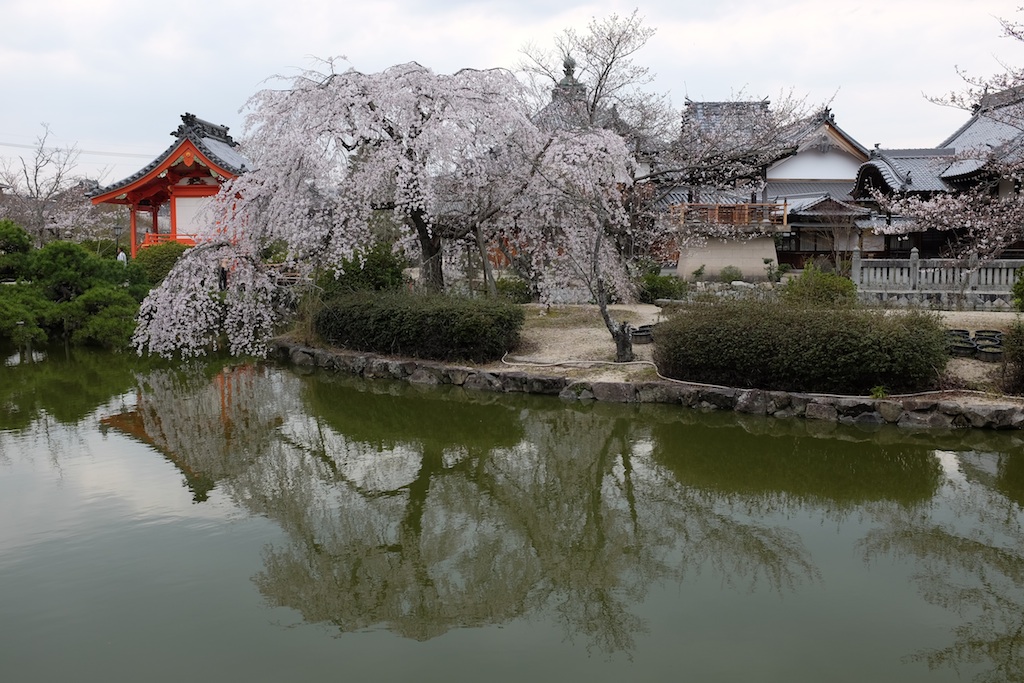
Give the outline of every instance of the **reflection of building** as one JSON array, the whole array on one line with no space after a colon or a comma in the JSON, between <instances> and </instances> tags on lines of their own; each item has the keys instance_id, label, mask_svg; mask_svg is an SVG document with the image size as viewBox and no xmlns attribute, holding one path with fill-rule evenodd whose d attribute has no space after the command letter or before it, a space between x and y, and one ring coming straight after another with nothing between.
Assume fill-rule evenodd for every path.
<instances>
[{"instance_id":1,"label":"reflection of building","mask_svg":"<svg viewBox=\"0 0 1024 683\"><path fill-rule=\"evenodd\" d=\"M204 502L218 481L235 475L238 464L229 456L248 437L258 436L264 432L253 418L259 404L254 400L253 391L260 378L253 365L225 367L216 374L212 383L204 381L198 389L184 389L171 377L157 372L147 376L136 391L136 409L102 418L101 423L150 446L163 455L181 471L196 502ZM272 429L281 422L280 416L272 416L269 422Z\"/></svg>"},{"instance_id":2,"label":"reflection of building","mask_svg":"<svg viewBox=\"0 0 1024 683\"><path fill-rule=\"evenodd\" d=\"M166 241L176 241L191 245L201 221L201 211L210 198L218 193L222 184L249 169L249 163L237 150L237 143L232 140L227 127L213 124L186 113L181 118L183 123L172 134L176 141L149 165L125 179L90 193L93 204L120 204L130 207L130 239L132 256L136 254L138 248ZM164 207L169 208L168 230L162 233L158 215ZM138 239L139 213L149 216L142 241Z\"/></svg>"}]
</instances>

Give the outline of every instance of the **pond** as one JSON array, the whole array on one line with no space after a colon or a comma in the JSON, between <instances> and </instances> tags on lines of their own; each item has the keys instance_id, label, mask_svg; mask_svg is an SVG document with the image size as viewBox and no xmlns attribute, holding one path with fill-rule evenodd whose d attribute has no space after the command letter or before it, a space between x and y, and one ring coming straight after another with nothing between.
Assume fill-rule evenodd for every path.
<instances>
[{"instance_id":1,"label":"pond","mask_svg":"<svg viewBox=\"0 0 1024 683\"><path fill-rule=\"evenodd\" d=\"M0 375L0 660L6 681L179 681L193 676L216 680L617 681L889 681L1024 681L1024 459L1020 434L854 429L816 423L698 412L677 407L563 403L557 399L426 388L222 360L178 366L124 356L59 352L7 355Z\"/></svg>"}]
</instances>

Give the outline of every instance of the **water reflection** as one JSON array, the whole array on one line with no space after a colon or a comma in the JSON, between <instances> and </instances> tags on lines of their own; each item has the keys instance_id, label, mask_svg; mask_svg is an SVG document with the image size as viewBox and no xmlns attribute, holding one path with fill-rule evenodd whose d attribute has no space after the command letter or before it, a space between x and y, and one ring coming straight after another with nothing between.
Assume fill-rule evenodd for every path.
<instances>
[{"instance_id":1,"label":"water reflection","mask_svg":"<svg viewBox=\"0 0 1024 683\"><path fill-rule=\"evenodd\" d=\"M113 397L124 395L124 408L103 416L103 424L145 443L175 464L198 504L218 489L250 513L272 519L287 536L266 546L254 583L270 605L293 608L309 623L327 624L342 633L381 627L414 640L429 640L455 629L541 618L559 623L566 638L609 656L634 654L652 623L640 607L658 586L711 579L733 593L791 595L824 590L822 544L792 519L850 527L858 533L860 557L871 566L897 562L914 568L914 585L924 601L961 616L949 643L910 653L910 659L938 668L978 665L983 680L1024 680L1021 632L1024 621L1024 465L1019 436L963 432L933 435L891 430L865 432L805 422L742 418L653 406L584 406L537 398L504 396L317 375L304 377L263 365L217 363L189 368L117 366L108 359L85 363L77 380L27 366L3 369L3 429L20 429L51 414L72 421Z\"/></svg>"},{"instance_id":2,"label":"water reflection","mask_svg":"<svg viewBox=\"0 0 1024 683\"><path fill-rule=\"evenodd\" d=\"M944 490L955 514L940 517L898 508L880 520L883 525L869 533L860 544L864 555L871 562L885 557L913 561L917 569L914 580L924 600L962 616L962 622L954 631L952 644L912 654L911 660L925 662L932 669L947 667L957 670L966 663L983 666L975 681L1024 681L1024 526L1020 499L1024 455L1019 450L1014 453L941 453L952 468Z\"/></svg>"}]
</instances>

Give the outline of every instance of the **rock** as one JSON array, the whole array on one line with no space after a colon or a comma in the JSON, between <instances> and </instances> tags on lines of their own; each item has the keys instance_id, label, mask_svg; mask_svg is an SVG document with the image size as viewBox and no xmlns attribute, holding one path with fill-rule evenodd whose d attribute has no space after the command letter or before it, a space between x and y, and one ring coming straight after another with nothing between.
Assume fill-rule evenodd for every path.
<instances>
[{"instance_id":1,"label":"rock","mask_svg":"<svg viewBox=\"0 0 1024 683\"><path fill-rule=\"evenodd\" d=\"M698 403L707 403L714 409L718 409L733 410L736 404L736 398L738 393L738 389L713 387L701 387L697 396Z\"/></svg>"},{"instance_id":2,"label":"rock","mask_svg":"<svg viewBox=\"0 0 1024 683\"><path fill-rule=\"evenodd\" d=\"M745 390L740 391L736 399L735 408L737 412L749 414L762 415L767 415L768 399L764 391L758 390Z\"/></svg>"},{"instance_id":3,"label":"rock","mask_svg":"<svg viewBox=\"0 0 1024 683\"><path fill-rule=\"evenodd\" d=\"M623 382L595 382L591 384L591 391L595 399L600 401L620 403L628 403L636 401L636 391L633 383Z\"/></svg>"},{"instance_id":4,"label":"rock","mask_svg":"<svg viewBox=\"0 0 1024 683\"><path fill-rule=\"evenodd\" d=\"M436 369L429 366L421 366L408 377L408 382L419 385L439 385L443 384L443 379Z\"/></svg>"},{"instance_id":5,"label":"rock","mask_svg":"<svg viewBox=\"0 0 1024 683\"><path fill-rule=\"evenodd\" d=\"M838 412L833 405L825 403L811 402L806 405L804 414L807 419L814 420L818 420L836 422L838 418Z\"/></svg>"},{"instance_id":6,"label":"rock","mask_svg":"<svg viewBox=\"0 0 1024 683\"><path fill-rule=\"evenodd\" d=\"M875 400L859 397L837 398L832 402L840 416L856 417L865 413L874 413L876 409Z\"/></svg>"},{"instance_id":7,"label":"rock","mask_svg":"<svg viewBox=\"0 0 1024 683\"><path fill-rule=\"evenodd\" d=\"M527 391L532 394L551 395L559 395L562 390L569 384L566 378L555 376L530 376L528 383Z\"/></svg>"},{"instance_id":8,"label":"rock","mask_svg":"<svg viewBox=\"0 0 1024 683\"><path fill-rule=\"evenodd\" d=\"M446 377L447 383L458 386L463 386L466 381L475 371L469 368L461 367L451 367L446 369Z\"/></svg>"},{"instance_id":9,"label":"rock","mask_svg":"<svg viewBox=\"0 0 1024 683\"><path fill-rule=\"evenodd\" d=\"M295 365L306 366L315 366L316 364L314 350L302 347L292 347L289 358L291 363Z\"/></svg>"},{"instance_id":10,"label":"rock","mask_svg":"<svg viewBox=\"0 0 1024 683\"><path fill-rule=\"evenodd\" d=\"M881 400L876 403L876 409L883 419L887 422L893 424L897 423L904 413L903 405L901 402L889 400Z\"/></svg>"},{"instance_id":11,"label":"rock","mask_svg":"<svg viewBox=\"0 0 1024 683\"><path fill-rule=\"evenodd\" d=\"M519 371L496 373L495 376L501 384L503 392L525 392L527 388L529 377L525 372Z\"/></svg>"},{"instance_id":12,"label":"rock","mask_svg":"<svg viewBox=\"0 0 1024 683\"><path fill-rule=\"evenodd\" d=\"M467 389L486 391L502 392L505 390L503 384L499 378L493 374L486 372L478 372L468 376L462 386Z\"/></svg>"}]
</instances>

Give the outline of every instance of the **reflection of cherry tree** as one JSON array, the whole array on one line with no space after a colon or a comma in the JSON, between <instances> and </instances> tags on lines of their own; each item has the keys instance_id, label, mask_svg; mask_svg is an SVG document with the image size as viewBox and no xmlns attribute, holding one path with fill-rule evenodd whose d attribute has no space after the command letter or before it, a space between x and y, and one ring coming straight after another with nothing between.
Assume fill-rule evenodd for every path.
<instances>
[{"instance_id":1,"label":"reflection of cherry tree","mask_svg":"<svg viewBox=\"0 0 1024 683\"><path fill-rule=\"evenodd\" d=\"M580 637L604 653L630 653L646 624L633 610L655 581L682 579L690 569L710 568L733 586L766 581L772 590L790 589L817 574L797 535L760 524L755 516L738 514L744 501L687 485L676 472L657 461L659 431L618 407L579 408L526 399L519 402L492 394L432 389L322 377L308 380L258 366L237 366L209 375L157 371L142 377L136 418L142 433L194 481L213 483L250 512L275 520L288 540L265 550L264 567L253 579L268 602L297 610L307 622L331 623L344 633L381 625L406 637L425 640L459 627L499 624L543 610L557 615L569 638Z\"/></svg>"},{"instance_id":2,"label":"reflection of cherry tree","mask_svg":"<svg viewBox=\"0 0 1024 683\"><path fill-rule=\"evenodd\" d=\"M631 610L654 581L680 574L665 557L689 554L689 542L705 545L692 556L721 552L732 557L720 565L732 578L773 568L772 586L781 588L815 572L797 539L757 529L757 523L731 523L726 513L713 514L714 501L676 498L683 488L671 485L670 475L649 462L650 434L620 411L611 414L565 409L518 409L485 395L462 400L463 419L452 423L453 400L431 392L417 399L380 393L377 386L356 389L332 382L329 404L312 388L306 397L317 416L287 422L283 436L301 453L274 452L245 473L252 488L233 483L252 509L277 518L289 533L289 544L269 549L256 583L271 602L299 610L307 621L334 623L344 632L380 624L409 637L429 639L453 627L500 623L537 610L554 610L570 637L579 635L605 653L631 651L644 624ZM692 526L682 550L675 532L691 516L702 516L707 537L696 538L700 526Z\"/></svg>"},{"instance_id":3,"label":"reflection of cherry tree","mask_svg":"<svg viewBox=\"0 0 1024 683\"><path fill-rule=\"evenodd\" d=\"M1005 481L1020 474L1021 453L999 456L971 453L959 453L959 469L965 476L952 477L945 489L957 513L954 519L934 519L924 510L893 510L882 527L870 532L861 545L868 560L887 556L915 560L920 568L914 579L926 601L959 614L964 620L954 630L954 642L943 648L919 652L910 658L934 668L979 665L985 667L974 680L1007 683L1024 680L1024 509L1019 502L1008 498L998 489L1020 490L1020 482Z\"/></svg>"}]
</instances>

